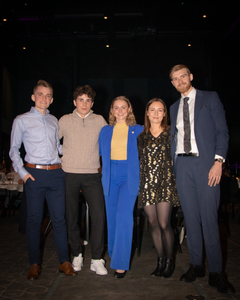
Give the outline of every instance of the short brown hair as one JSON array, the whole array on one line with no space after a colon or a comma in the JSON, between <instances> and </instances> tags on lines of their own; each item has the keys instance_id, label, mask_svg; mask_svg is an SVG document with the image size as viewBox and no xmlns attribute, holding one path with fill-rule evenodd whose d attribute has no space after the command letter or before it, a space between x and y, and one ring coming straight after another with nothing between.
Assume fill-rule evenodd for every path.
<instances>
[{"instance_id":1,"label":"short brown hair","mask_svg":"<svg viewBox=\"0 0 240 300\"><path fill-rule=\"evenodd\" d=\"M86 94L90 99L91 97L91 99L93 103L96 95L96 93L91 86L87 85L84 86L78 86L74 91L73 96L73 100L76 100L78 96L80 96L84 94Z\"/></svg>"},{"instance_id":2,"label":"short brown hair","mask_svg":"<svg viewBox=\"0 0 240 300\"><path fill-rule=\"evenodd\" d=\"M53 88L51 84L44 80L40 80L36 83L38 84L33 88L33 94L34 94L38 87L41 86L46 87L50 89L52 93L52 97L53 95Z\"/></svg>"},{"instance_id":3,"label":"short brown hair","mask_svg":"<svg viewBox=\"0 0 240 300\"><path fill-rule=\"evenodd\" d=\"M176 66L172 67L169 73L169 77L171 81L172 79L172 77L173 73L182 69L184 68L188 69L187 70L189 76L191 74L190 70L187 66L182 64L177 64L179 65L174 65Z\"/></svg>"},{"instance_id":4,"label":"short brown hair","mask_svg":"<svg viewBox=\"0 0 240 300\"><path fill-rule=\"evenodd\" d=\"M145 111L144 126L143 135L148 133L150 130L151 124L147 113L150 105L155 102L159 102L163 104L164 108L164 112L165 114L163 118L161 124L162 129L163 127L163 131L165 131L169 129L168 121L168 117L167 108L165 103L162 99L158 98L153 98L147 103Z\"/></svg>"},{"instance_id":5,"label":"short brown hair","mask_svg":"<svg viewBox=\"0 0 240 300\"><path fill-rule=\"evenodd\" d=\"M130 110L126 118L126 125L131 126L136 125L136 121L135 117L133 113L132 106L129 100L129 99L124 96L117 96L112 102L110 107L109 118L109 125L114 126L116 123L116 118L112 112L114 103L118 100L122 100L126 102L128 106L129 109L130 107Z\"/></svg>"}]
</instances>

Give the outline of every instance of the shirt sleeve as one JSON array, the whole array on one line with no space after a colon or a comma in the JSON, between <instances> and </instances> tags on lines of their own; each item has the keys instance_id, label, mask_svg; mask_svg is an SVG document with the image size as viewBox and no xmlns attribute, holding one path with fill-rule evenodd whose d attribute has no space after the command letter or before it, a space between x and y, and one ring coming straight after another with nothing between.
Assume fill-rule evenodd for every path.
<instances>
[{"instance_id":1,"label":"shirt sleeve","mask_svg":"<svg viewBox=\"0 0 240 300\"><path fill-rule=\"evenodd\" d=\"M58 151L58 153L61 155L63 155L62 150L62 146L60 142L59 135L59 126L57 127L58 129L56 131L56 138L57 146L56 144Z\"/></svg>"},{"instance_id":2,"label":"shirt sleeve","mask_svg":"<svg viewBox=\"0 0 240 300\"><path fill-rule=\"evenodd\" d=\"M20 176L23 179L28 173L24 167L23 165L23 161L20 155L20 151L19 150L23 141L24 124L20 118L16 118L13 123L11 134L11 139L10 150L9 155L13 163L13 167L14 169Z\"/></svg>"}]
</instances>

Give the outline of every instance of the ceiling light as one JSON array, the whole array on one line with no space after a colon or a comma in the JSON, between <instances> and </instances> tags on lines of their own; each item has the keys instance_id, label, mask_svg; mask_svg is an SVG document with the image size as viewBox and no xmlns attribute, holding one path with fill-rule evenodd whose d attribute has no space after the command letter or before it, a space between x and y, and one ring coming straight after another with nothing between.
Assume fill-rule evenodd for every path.
<instances>
[{"instance_id":1,"label":"ceiling light","mask_svg":"<svg viewBox=\"0 0 240 300\"><path fill-rule=\"evenodd\" d=\"M191 44L189 42L188 47L191 47Z\"/></svg>"},{"instance_id":2,"label":"ceiling light","mask_svg":"<svg viewBox=\"0 0 240 300\"><path fill-rule=\"evenodd\" d=\"M8 21L6 20L8 19L3 19L4 22Z\"/></svg>"},{"instance_id":3,"label":"ceiling light","mask_svg":"<svg viewBox=\"0 0 240 300\"><path fill-rule=\"evenodd\" d=\"M106 16L104 16L104 19L107 20L109 18Z\"/></svg>"},{"instance_id":4,"label":"ceiling light","mask_svg":"<svg viewBox=\"0 0 240 300\"><path fill-rule=\"evenodd\" d=\"M204 15L203 14L203 18L206 18L208 16Z\"/></svg>"},{"instance_id":5,"label":"ceiling light","mask_svg":"<svg viewBox=\"0 0 240 300\"><path fill-rule=\"evenodd\" d=\"M109 44L106 44L106 47L109 48L110 47Z\"/></svg>"}]
</instances>

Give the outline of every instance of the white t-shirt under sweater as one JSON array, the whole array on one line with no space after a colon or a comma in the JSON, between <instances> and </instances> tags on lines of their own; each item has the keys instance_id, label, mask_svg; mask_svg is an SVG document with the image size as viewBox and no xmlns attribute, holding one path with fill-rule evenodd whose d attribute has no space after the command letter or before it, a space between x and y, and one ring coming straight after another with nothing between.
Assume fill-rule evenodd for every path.
<instances>
[{"instance_id":1,"label":"white t-shirt under sweater","mask_svg":"<svg viewBox=\"0 0 240 300\"><path fill-rule=\"evenodd\" d=\"M95 114L91 111L87 117L81 118L77 113L76 108L71 114L65 115L59 120L59 139L63 138L63 145L62 150L63 154L62 159L62 167L65 172L70 173L78 173L85 174L92 173L97 173L100 166L99 157L99 135L102 128L107 124L103 117L100 115Z\"/></svg>"}]
</instances>

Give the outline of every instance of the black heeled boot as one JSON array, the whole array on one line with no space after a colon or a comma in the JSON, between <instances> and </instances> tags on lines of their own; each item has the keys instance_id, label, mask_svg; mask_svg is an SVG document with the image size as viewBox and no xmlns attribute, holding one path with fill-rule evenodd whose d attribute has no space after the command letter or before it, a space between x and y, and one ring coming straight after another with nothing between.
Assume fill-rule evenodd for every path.
<instances>
[{"instance_id":1,"label":"black heeled boot","mask_svg":"<svg viewBox=\"0 0 240 300\"><path fill-rule=\"evenodd\" d=\"M173 259L167 259L166 261L166 265L164 271L162 273L162 277L167 278L171 277L173 273L174 269Z\"/></svg>"},{"instance_id":2,"label":"black heeled boot","mask_svg":"<svg viewBox=\"0 0 240 300\"><path fill-rule=\"evenodd\" d=\"M157 265L157 266L153 273L151 273L151 276L155 277L159 277L162 276L162 272L164 271L165 267L165 258L158 258Z\"/></svg>"}]
</instances>

